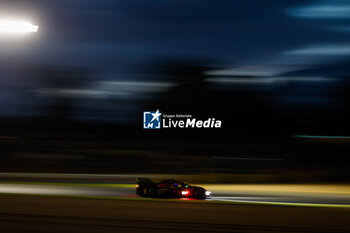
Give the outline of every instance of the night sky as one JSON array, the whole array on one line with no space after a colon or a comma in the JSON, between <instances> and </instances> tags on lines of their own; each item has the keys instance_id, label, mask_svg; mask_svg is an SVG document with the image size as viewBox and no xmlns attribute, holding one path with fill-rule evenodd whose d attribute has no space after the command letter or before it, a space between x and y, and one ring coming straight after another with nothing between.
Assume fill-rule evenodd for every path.
<instances>
[{"instance_id":1,"label":"night sky","mask_svg":"<svg viewBox=\"0 0 350 233\"><path fill-rule=\"evenodd\" d=\"M350 38L350 2L340 0L304 1L290 0L286 1L274 0L255 1L249 0L234 1L192 0L64 0L57 1L47 0L19 1L1 0L0 5L0 20L4 18L25 20L39 26L39 32L28 35L12 37L0 34L0 99L1 115L22 115L41 114L36 105L47 104L48 96L59 95L48 83L50 79L41 71L52 68L50 75L56 76L56 70L70 83L71 74L64 74L65 70L80 68L85 76L93 76L95 82L78 88L67 85L57 87L65 89L79 99L79 107L84 109L80 115L90 118L90 114L101 114L95 118L116 120L123 114L122 119L130 120L129 115L138 116L140 103L145 102L163 90L169 84L159 83L159 76L145 75L143 68L163 64L158 61L183 60L212 62L218 70L224 68L231 69L241 68L258 76L277 70L277 79L259 79L257 83L265 83L264 90L274 90L275 99L283 105L333 106L335 102L330 95L333 83L338 87L343 83L328 78L349 76ZM292 79L296 77L306 77L305 82L294 85ZM243 81L231 79L227 81L234 85ZM244 88L255 85L251 79ZM283 87L285 81L289 84L288 88ZM90 74L90 70L98 72Z\"/></svg>"},{"instance_id":2,"label":"night sky","mask_svg":"<svg viewBox=\"0 0 350 233\"><path fill-rule=\"evenodd\" d=\"M290 66L321 62L342 58L350 54L350 2L335 0L319 1L281 1L277 0L255 1L246 0L238 1L188 0L165 1L161 0L117 0L73 0L47 1L42 0L24 1L3 0L0 4L0 13L5 16L28 19L40 26L39 31L33 38L22 39L16 44L12 44L13 48L3 45L1 56L8 56L10 52L16 59L29 59L33 62L63 65L83 65L113 69L130 64L144 63L154 58L185 58L196 59L200 58L216 60L228 65L286 65Z\"/></svg>"}]
</instances>

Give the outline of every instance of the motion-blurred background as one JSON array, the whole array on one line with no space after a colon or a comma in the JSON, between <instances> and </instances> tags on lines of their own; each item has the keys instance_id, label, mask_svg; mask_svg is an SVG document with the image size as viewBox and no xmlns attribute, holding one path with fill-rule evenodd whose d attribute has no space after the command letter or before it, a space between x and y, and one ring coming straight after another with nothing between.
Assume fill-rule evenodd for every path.
<instances>
[{"instance_id":1,"label":"motion-blurred background","mask_svg":"<svg viewBox=\"0 0 350 233\"><path fill-rule=\"evenodd\" d=\"M2 0L0 4L0 18L12 17L29 20L40 27L36 33L16 35L0 34L0 169L1 173L20 172L125 174L162 174L203 175L205 182L223 183L270 182L349 182L350 127L349 123L350 85L350 2L343 0L283 1L237 1L183 0L175 1L111 0L13 1ZM199 119L216 118L222 121L222 129L176 129L144 130L142 126L143 111L158 109L165 114L190 114Z\"/></svg>"}]
</instances>

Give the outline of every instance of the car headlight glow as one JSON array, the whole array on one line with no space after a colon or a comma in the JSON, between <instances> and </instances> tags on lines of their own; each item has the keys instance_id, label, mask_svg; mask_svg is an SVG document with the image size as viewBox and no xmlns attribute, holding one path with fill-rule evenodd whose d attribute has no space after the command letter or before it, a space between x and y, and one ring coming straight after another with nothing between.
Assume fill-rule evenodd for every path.
<instances>
[{"instance_id":1,"label":"car headlight glow","mask_svg":"<svg viewBox=\"0 0 350 233\"><path fill-rule=\"evenodd\" d=\"M211 192L210 191L206 191L205 194L206 196L210 196L211 194Z\"/></svg>"}]
</instances>

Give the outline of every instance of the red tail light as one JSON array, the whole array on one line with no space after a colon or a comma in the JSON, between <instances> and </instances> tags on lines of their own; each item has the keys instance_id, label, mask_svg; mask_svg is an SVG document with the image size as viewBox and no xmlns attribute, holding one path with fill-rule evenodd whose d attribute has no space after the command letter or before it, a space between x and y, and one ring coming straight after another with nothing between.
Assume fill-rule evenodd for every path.
<instances>
[{"instance_id":1,"label":"red tail light","mask_svg":"<svg viewBox=\"0 0 350 233\"><path fill-rule=\"evenodd\" d=\"M191 193L187 190L183 190L182 193L183 196L187 196Z\"/></svg>"}]
</instances>

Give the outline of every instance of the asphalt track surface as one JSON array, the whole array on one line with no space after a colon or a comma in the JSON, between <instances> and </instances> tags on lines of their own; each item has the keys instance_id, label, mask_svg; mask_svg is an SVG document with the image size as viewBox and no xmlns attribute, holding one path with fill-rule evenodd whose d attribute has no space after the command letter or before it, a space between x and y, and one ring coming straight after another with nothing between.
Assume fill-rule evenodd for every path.
<instances>
[{"instance_id":1,"label":"asphalt track surface","mask_svg":"<svg viewBox=\"0 0 350 233\"><path fill-rule=\"evenodd\" d=\"M213 192L213 198L205 200L208 201L212 201L233 202L268 204L316 205L339 205L350 208L350 195L332 195L315 193L299 194L292 193L290 194L260 193L259 192L253 193L238 191L224 191L218 192ZM22 194L45 195L54 195L99 197L103 198L108 197L135 198L143 198L135 195L135 188L124 186L123 185L119 186L108 187L100 186L94 187L75 185L66 185L62 184L58 185L52 184L18 183L0 183L0 194ZM185 197L183 201L187 200Z\"/></svg>"},{"instance_id":2,"label":"asphalt track surface","mask_svg":"<svg viewBox=\"0 0 350 233\"><path fill-rule=\"evenodd\" d=\"M142 198L135 195L135 189L129 185L99 186L94 187L87 184L51 184L18 182L7 183L3 182L0 186L0 233L15 232L60 232L70 233L85 232L160 232L164 233L173 232L269 232L318 232L341 233L350 232L350 196L320 194L298 195L274 195L267 193L232 192L228 190L221 192L213 193L213 198L208 200L174 199Z\"/></svg>"},{"instance_id":3,"label":"asphalt track surface","mask_svg":"<svg viewBox=\"0 0 350 233\"><path fill-rule=\"evenodd\" d=\"M138 200L127 199L123 200L40 196L10 195L1 195L0 200L0 232L4 233L11 232L63 232L67 233L74 232L82 232L86 233L95 232L203 232L282 232L317 232L344 233L350 231L350 208L326 208L283 206L228 204L214 202L209 203L201 201L197 202L169 202Z\"/></svg>"}]
</instances>

